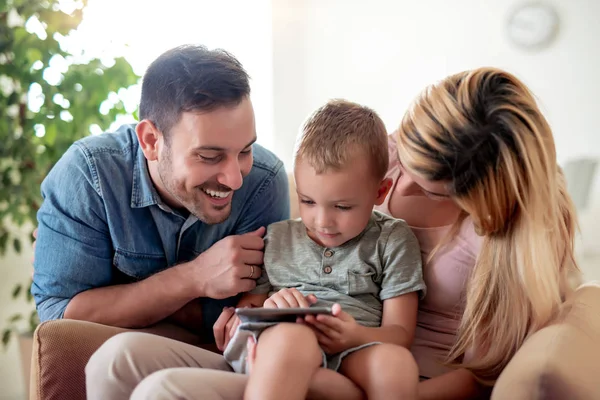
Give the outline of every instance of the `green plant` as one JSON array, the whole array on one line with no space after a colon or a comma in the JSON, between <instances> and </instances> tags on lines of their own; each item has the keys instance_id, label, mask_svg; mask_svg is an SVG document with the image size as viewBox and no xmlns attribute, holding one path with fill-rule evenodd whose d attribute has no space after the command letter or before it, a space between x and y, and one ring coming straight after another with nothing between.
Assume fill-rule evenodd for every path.
<instances>
[{"instance_id":1,"label":"green plant","mask_svg":"<svg viewBox=\"0 0 600 400\"><path fill-rule=\"evenodd\" d=\"M87 1L71 2L72 12L68 14L63 11L59 0L0 0L0 116L0 217L0 257L10 245L19 254L23 245L19 237L24 227L36 226L36 214L41 203L40 184L51 168L74 141L90 134L91 127L101 130L107 129L119 114L126 114L125 107L117 92L138 82L139 78L125 58L116 58L108 66L96 58L85 57L85 53L72 54L64 45L64 38L73 33L80 24ZM27 319L21 314L11 317L8 329ZM29 292L22 284L13 289L13 298ZM35 329L36 323L33 316L29 316L29 330Z\"/></svg>"},{"instance_id":2,"label":"green plant","mask_svg":"<svg viewBox=\"0 0 600 400\"><path fill-rule=\"evenodd\" d=\"M2 343L5 349L14 333L33 333L39 323L39 318L35 309L32 309L26 316L21 313L15 313L8 319L8 323L4 328L2 332ZM28 285L17 284L13 289L12 294L12 299L17 299L23 296L29 304L33 301L33 297L31 294L31 280Z\"/></svg>"}]
</instances>

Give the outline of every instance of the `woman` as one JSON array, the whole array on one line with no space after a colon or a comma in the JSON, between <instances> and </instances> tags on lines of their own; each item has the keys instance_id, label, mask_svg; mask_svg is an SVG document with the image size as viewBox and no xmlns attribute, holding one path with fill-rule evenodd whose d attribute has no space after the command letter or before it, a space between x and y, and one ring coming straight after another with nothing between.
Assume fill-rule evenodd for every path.
<instances>
[{"instance_id":1,"label":"woman","mask_svg":"<svg viewBox=\"0 0 600 400\"><path fill-rule=\"evenodd\" d=\"M528 336L550 323L571 291L569 275L578 276L578 269L573 257L575 213L557 162L552 133L528 89L517 78L500 70L484 68L453 75L423 91L406 114L398 130L390 139L391 163L389 173L394 185L381 209L408 222L419 239L424 260L424 276L429 292L419 308L418 325L412 351L421 375L419 399L473 398L486 393L485 387L493 382ZM167 398L171 396L230 399L241 398L246 380L244 376L221 371L194 368L157 371L137 386L132 398ZM332 390L330 382L315 382L311 393L324 395L332 391L343 399L361 395L354 386ZM180 358L202 350L188 346L183 356L179 349L172 352ZM222 368L217 361L202 367Z\"/></svg>"},{"instance_id":2,"label":"woman","mask_svg":"<svg viewBox=\"0 0 600 400\"><path fill-rule=\"evenodd\" d=\"M468 398L482 392L480 383L492 383L527 337L552 321L565 297L570 293L569 276L579 277L573 253L575 226L575 211L556 160L555 146L551 130L526 86L513 76L500 70L483 68L454 75L424 90L407 112L398 130L390 139L390 150L393 154L388 176L394 180L394 186L380 210L407 221L411 225L421 244L428 295L420 305L417 331L412 350L422 376L430 379L420 383L420 398ZM445 359L455 364L452 368L439 362Z\"/></svg>"}]
</instances>

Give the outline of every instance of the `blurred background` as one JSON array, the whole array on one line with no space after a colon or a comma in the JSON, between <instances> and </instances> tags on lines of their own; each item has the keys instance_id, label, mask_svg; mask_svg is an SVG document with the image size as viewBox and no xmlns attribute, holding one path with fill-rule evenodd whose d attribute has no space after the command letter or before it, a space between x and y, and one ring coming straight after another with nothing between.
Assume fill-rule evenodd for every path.
<instances>
[{"instance_id":1,"label":"blurred background","mask_svg":"<svg viewBox=\"0 0 600 400\"><path fill-rule=\"evenodd\" d=\"M481 66L501 67L518 76L531 88L554 131L559 161L566 173L570 191L578 207L581 228L576 251L587 280L600 279L600 186L595 164L600 157L600 135L596 114L600 109L600 0L554 0L530 2L517 0L220 0L173 0L153 3L140 0L90 0L86 2L67 0L0 0L0 223L0 330L3 334L4 349L0 351L0 399L26 399L26 381L22 373L30 354L25 340L38 323L27 292L32 266L31 231L39 201L39 186L48 169L74 140L86 135L98 133L122 123L135 121L140 92L139 79L149 63L165 50L182 43L198 43L226 49L236 55L250 73L259 142L276 153L290 168L294 139L303 118L330 98L341 97L368 105L379 112L391 133L397 126L411 101L424 87L452 73Z\"/></svg>"}]
</instances>

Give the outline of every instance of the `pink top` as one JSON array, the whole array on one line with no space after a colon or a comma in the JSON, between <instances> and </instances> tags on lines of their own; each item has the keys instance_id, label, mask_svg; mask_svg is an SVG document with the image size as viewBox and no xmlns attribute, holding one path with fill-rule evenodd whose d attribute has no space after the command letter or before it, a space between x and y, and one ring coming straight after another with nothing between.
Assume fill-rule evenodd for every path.
<instances>
[{"instance_id":1,"label":"pink top","mask_svg":"<svg viewBox=\"0 0 600 400\"><path fill-rule=\"evenodd\" d=\"M468 278L474 266L483 239L475 233L471 219L467 218L462 224L458 235L445 246L437 251L433 259L427 262L429 256L439 242L444 239L452 226L427 228L411 227L417 238L421 247L424 279L427 286L427 295L419 304L415 339L411 350L419 367L420 375L427 377L435 377L451 370L442 364L455 341L457 331L464 308L464 294ZM394 191L397 180L401 173L395 140L391 134L389 138L390 166L386 177L394 180L390 194ZM380 211L389 214L389 195L383 204L376 208Z\"/></svg>"}]
</instances>

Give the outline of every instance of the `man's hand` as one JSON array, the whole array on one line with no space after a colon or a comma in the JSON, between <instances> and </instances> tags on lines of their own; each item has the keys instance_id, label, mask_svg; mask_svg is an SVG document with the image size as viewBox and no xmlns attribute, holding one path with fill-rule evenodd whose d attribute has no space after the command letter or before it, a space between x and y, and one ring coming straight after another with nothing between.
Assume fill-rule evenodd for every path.
<instances>
[{"instance_id":1,"label":"man's hand","mask_svg":"<svg viewBox=\"0 0 600 400\"><path fill-rule=\"evenodd\" d=\"M224 351L232 337L233 337L241 321L235 313L235 308L231 307L228 307L223 309L222 313L213 326L213 331L217 347L220 351Z\"/></svg>"},{"instance_id":2,"label":"man's hand","mask_svg":"<svg viewBox=\"0 0 600 400\"><path fill-rule=\"evenodd\" d=\"M305 296L296 289L292 288L288 289L284 288L267 299L264 303L263 307L268 308L306 308L318 301L314 295Z\"/></svg>"},{"instance_id":3,"label":"man's hand","mask_svg":"<svg viewBox=\"0 0 600 400\"><path fill-rule=\"evenodd\" d=\"M316 316L309 315L305 316L304 321L310 326L314 328L319 343L326 354L335 354L356 346L360 345L360 341L356 334L360 326L352 316L342 310L340 304L334 304L332 308L332 315L321 314Z\"/></svg>"},{"instance_id":4,"label":"man's hand","mask_svg":"<svg viewBox=\"0 0 600 400\"><path fill-rule=\"evenodd\" d=\"M217 242L194 260L189 263L194 269L194 276L200 288L198 297L209 297L215 299L224 299L254 289L256 285L256 279L260 277L262 271L258 266L263 264L263 252L264 244L263 237L266 228L262 227L255 231L240 235L229 236Z\"/></svg>"}]
</instances>

